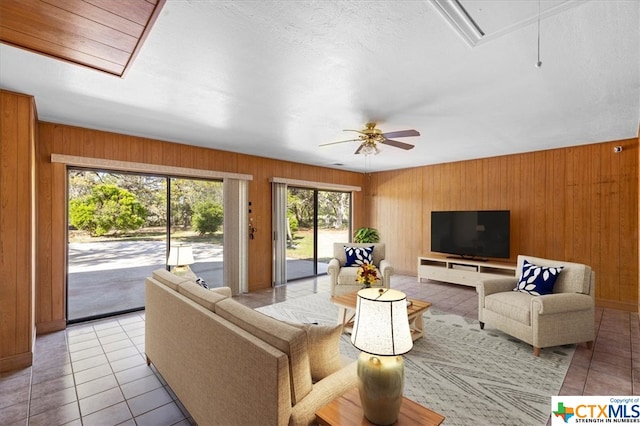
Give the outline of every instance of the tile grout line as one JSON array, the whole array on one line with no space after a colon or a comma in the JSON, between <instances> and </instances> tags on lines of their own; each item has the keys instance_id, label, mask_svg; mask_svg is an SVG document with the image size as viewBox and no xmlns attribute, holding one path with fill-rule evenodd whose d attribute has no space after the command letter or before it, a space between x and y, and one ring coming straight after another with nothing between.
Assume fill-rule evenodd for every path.
<instances>
[{"instance_id":1,"label":"tile grout line","mask_svg":"<svg viewBox=\"0 0 640 426\"><path fill-rule=\"evenodd\" d=\"M130 419L134 421L135 424L135 418L132 411L130 406L122 390L121 385L117 378L116 373L114 370L103 344L98 335L98 340L100 344L100 346L102 350L105 355L108 364L115 381L118 389L122 395L123 399L123 401L127 407L127 411L128 410L130 415ZM116 320L116 322L120 328L125 334L129 340L130 340L128 335L118 320ZM118 404L120 402L113 404L110 406L101 408L101 409L97 411L93 413L97 413L110 407ZM83 417L81 412L81 421L84 425L84 421L82 421ZM94 330L98 333L94 326Z\"/></svg>"}]
</instances>

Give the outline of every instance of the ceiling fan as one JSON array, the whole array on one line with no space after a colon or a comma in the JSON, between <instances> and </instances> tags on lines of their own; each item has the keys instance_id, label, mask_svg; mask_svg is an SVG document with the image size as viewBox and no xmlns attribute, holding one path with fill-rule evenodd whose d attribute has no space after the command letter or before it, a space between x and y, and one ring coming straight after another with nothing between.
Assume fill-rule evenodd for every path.
<instances>
[{"instance_id":1,"label":"ceiling fan","mask_svg":"<svg viewBox=\"0 0 640 426\"><path fill-rule=\"evenodd\" d=\"M360 133L356 139L352 139L322 144L319 146L325 146L355 141L362 142L354 154L366 154L364 155L378 154L380 151L377 145L379 143L396 147L401 149L408 150L412 149L414 145L390 139L391 138L403 137L420 136L419 132L415 130L406 130L384 133L380 130L376 128L376 123L370 122L365 125L366 128L362 130L353 130L347 129L343 130Z\"/></svg>"}]
</instances>

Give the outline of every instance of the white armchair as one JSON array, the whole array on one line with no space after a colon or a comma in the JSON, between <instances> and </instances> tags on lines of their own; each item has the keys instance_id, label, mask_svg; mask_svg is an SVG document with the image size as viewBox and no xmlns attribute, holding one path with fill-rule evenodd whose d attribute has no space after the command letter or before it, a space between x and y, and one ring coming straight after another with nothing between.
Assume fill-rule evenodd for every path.
<instances>
[{"instance_id":1,"label":"white armchair","mask_svg":"<svg viewBox=\"0 0 640 426\"><path fill-rule=\"evenodd\" d=\"M563 267L554 284L552 294L534 295L514 290L519 278L492 279L479 282L476 287L479 302L478 317L481 329L488 324L533 346L534 355L539 356L541 348L569 344L586 342L587 347L591 348L595 337L594 319L595 311L595 274L589 265L544 259L528 256L519 255L517 262L518 276L522 272L525 259L532 264L545 267Z\"/></svg>"},{"instance_id":2,"label":"white armchair","mask_svg":"<svg viewBox=\"0 0 640 426\"><path fill-rule=\"evenodd\" d=\"M394 271L389 262L385 258L385 247L384 243L334 243L334 258L329 262L327 271L331 279L331 295L336 296L359 290L364 286L356 281L357 276L358 266L345 266L347 259L345 251L345 247L374 247L373 252L373 263L378 270L381 280L371 287L379 287L390 288L390 278Z\"/></svg>"}]
</instances>

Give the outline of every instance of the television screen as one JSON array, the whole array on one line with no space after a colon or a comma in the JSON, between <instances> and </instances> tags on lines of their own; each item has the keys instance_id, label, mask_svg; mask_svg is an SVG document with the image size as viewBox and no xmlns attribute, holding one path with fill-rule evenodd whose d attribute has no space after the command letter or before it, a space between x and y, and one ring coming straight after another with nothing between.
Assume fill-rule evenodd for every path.
<instances>
[{"instance_id":1,"label":"television screen","mask_svg":"<svg viewBox=\"0 0 640 426\"><path fill-rule=\"evenodd\" d=\"M471 258L510 258L510 212L506 210L488 210L484 211L431 211L431 251Z\"/></svg>"}]
</instances>

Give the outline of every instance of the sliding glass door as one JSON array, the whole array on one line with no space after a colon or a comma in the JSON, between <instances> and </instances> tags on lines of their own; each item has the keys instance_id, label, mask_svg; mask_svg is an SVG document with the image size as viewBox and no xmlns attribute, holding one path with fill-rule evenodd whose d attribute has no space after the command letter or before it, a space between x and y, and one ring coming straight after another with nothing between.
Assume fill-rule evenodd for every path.
<instances>
[{"instance_id":1,"label":"sliding glass door","mask_svg":"<svg viewBox=\"0 0 640 426\"><path fill-rule=\"evenodd\" d=\"M213 287L222 285L223 238L222 227L223 213L222 182L97 170L75 169L69 168L68 173L68 235L67 258L67 321L74 322L144 309L144 280L156 269L165 268L170 245L180 244L192 247L194 263L189 265L192 271Z\"/></svg>"},{"instance_id":2,"label":"sliding glass door","mask_svg":"<svg viewBox=\"0 0 640 426\"><path fill-rule=\"evenodd\" d=\"M349 242L349 237L351 210L351 196L350 192L327 191L315 189L288 187L287 198L287 253L286 268L287 281L326 273L328 263L333 256L333 242Z\"/></svg>"},{"instance_id":3,"label":"sliding glass door","mask_svg":"<svg viewBox=\"0 0 640 426\"><path fill-rule=\"evenodd\" d=\"M170 246L179 245L185 245L191 247L195 264L189 265L194 275L206 282L209 287L219 287L223 285L223 254L224 250L223 239L223 182L180 178L170 178L170 185Z\"/></svg>"}]
</instances>

